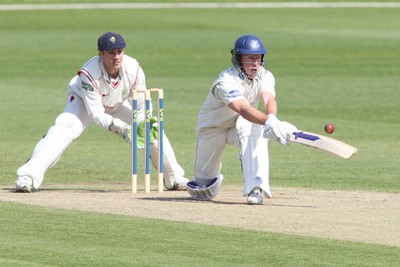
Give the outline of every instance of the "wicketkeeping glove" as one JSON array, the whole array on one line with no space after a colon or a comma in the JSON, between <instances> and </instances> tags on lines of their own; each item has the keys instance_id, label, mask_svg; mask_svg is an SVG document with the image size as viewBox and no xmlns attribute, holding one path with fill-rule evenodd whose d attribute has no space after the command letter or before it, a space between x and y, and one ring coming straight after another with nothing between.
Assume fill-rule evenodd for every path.
<instances>
[{"instance_id":1,"label":"wicketkeeping glove","mask_svg":"<svg viewBox=\"0 0 400 267\"><path fill-rule=\"evenodd\" d=\"M288 145L290 142L290 134L285 126L285 123L277 119L275 115L270 114L268 120L266 121L264 130L263 134L264 138L269 138L267 139L273 140L284 145Z\"/></svg>"},{"instance_id":2,"label":"wicketkeeping glove","mask_svg":"<svg viewBox=\"0 0 400 267\"><path fill-rule=\"evenodd\" d=\"M143 149L145 145L145 121L141 121L138 126L137 131L137 145L138 149ZM152 117L150 121L150 143L153 144L154 142L158 137L158 126L157 117Z\"/></svg>"}]
</instances>

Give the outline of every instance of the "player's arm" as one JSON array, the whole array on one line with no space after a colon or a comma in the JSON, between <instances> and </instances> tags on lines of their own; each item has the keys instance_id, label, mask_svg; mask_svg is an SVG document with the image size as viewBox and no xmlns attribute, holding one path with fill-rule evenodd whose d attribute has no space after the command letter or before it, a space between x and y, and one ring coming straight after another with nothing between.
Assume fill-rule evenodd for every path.
<instances>
[{"instance_id":1,"label":"player's arm","mask_svg":"<svg viewBox=\"0 0 400 267\"><path fill-rule=\"evenodd\" d=\"M266 92L262 92L261 95L261 100L263 104L264 112L267 114L271 114L276 115L277 113L277 103L275 97L270 93Z\"/></svg>"},{"instance_id":2,"label":"player's arm","mask_svg":"<svg viewBox=\"0 0 400 267\"><path fill-rule=\"evenodd\" d=\"M268 118L268 115L263 113L257 109L251 106L249 102L246 99L242 98L237 100L236 100L228 104L228 107L234 111L247 120L251 122L256 124L265 125L266 122Z\"/></svg>"},{"instance_id":3,"label":"player's arm","mask_svg":"<svg viewBox=\"0 0 400 267\"><path fill-rule=\"evenodd\" d=\"M102 102L102 98L95 83L93 83L84 73L80 73L80 89L81 95L87 112L90 118L98 125L115 133L119 136L123 138L126 142L130 143L132 138L131 129L130 125L129 125L117 118L105 113L105 110Z\"/></svg>"},{"instance_id":4,"label":"player's arm","mask_svg":"<svg viewBox=\"0 0 400 267\"><path fill-rule=\"evenodd\" d=\"M80 88L82 99L84 103L87 112L90 118L97 124L104 128L108 129L112 122L113 118L111 115L106 114L103 105L101 96L97 89L95 84L90 81L84 74L80 74L80 82L81 80Z\"/></svg>"},{"instance_id":5,"label":"player's arm","mask_svg":"<svg viewBox=\"0 0 400 267\"><path fill-rule=\"evenodd\" d=\"M273 105L264 105L267 110L272 112L268 115L251 106L247 100L242 98L231 102L227 106L247 120L253 123L264 125L266 126L264 130L264 137L273 140L282 144L286 145L290 143L289 139L290 135L287 130L285 124L276 118L276 116L272 113L274 106L276 109L276 102L272 101L269 103Z\"/></svg>"},{"instance_id":6,"label":"player's arm","mask_svg":"<svg viewBox=\"0 0 400 267\"><path fill-rule=\"evenodd\" d=\"M124 139L127 143L131 143L132 137L131 126L127 124L121 120L110 115L105 113L105 110L102 102L101 95L95 90L91 91L87 91L82 93L82 98L83 98L88 115L92 118L95 123L104 128L109 130Z\"/></svg>"}]
</instances>

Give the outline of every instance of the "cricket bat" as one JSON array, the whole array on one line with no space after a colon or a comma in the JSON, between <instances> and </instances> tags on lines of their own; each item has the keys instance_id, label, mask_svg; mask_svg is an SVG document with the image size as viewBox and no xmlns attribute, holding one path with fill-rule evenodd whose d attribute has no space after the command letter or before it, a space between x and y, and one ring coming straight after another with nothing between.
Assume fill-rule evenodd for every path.
<instances>
[{"instance_id":1,"label":"cricket bat","mask_svg":"<svg viewBox=\"0 0 400 267\"><path fill-rule=\"evenodd\" d=\"M357 148L338 140L325 136L309 132L299 130L294 132L290 136L290 141L308 146L319 149L323 151L328 152L335 155L345 159L349 159L357 153Z\"/></svg>"}]
</instances>

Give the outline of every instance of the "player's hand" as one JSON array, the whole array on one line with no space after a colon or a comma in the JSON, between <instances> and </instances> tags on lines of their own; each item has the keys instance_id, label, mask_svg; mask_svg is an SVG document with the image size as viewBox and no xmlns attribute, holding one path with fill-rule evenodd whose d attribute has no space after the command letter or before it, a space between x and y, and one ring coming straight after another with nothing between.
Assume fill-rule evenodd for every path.
<instances>
[{"instance_id":1,"label":"player's hand","mask_svg":"<svg viewBox=\"0 0 400 267\"><path fill-rule=\"evenodd\" d=\"M132 127L129 125L127 125L123 127L121 131L121 134L124 140L129 144L133 143L132 142Z\"/></svg>"},{"instance_id":2,"label":"player's hand","mask_svg":"<svg viewBox=\"0 0 400 267\"><path fill-rule=\"evenodd\" d=\"M109 130L113 132L124 139L127 143L131 144L132 142L132 127L124 122L117 118L114 118L111 125L109 126Z\"/></svg>"},{"instance_id":3,"label":"player's hand","mask_svg":"<svg viewBox=\"0 0 400 267\"><path fill-rule=\"evenodd\" d=\"M146 122L142 121L138 124L137 131L137 148L140 149L144 149L144 145L145 141L144 142L145 136L145 123Z\"/></svg>"},{"instance_id":4,"label":"player's hand","mask_svg":"<svg viewBox=\"0 0 400 267\"><path fill-rule=\"evenodd\" d=\"M290 123L285 121L282 122L286 130L289 134L293 134L293 133L298 131L297 127Z\"/></svg>"},{"instance_id":5,"label":"player's hand","mask_svg":"<svg viewBox=\"0 0 400 267\"><path fill-rule=\"evenodd\" d=\"M137 131L137 143L138 149L143 149L145 144L145 121L141 121L138 126ZM150 121L150 143L153 144L154 142L158 137L158 126L157 119L156 117L152 117Z\"/></svg>"},{"instance_id":6,"label":"player's hand","mask_svg":"<svg viewBox=\"0 0 400 267\"><path fill-rule=\"evenodd\" d=\"M263 134L264 138L266 138L275 141L284 145L288 145L290 142L290 133L288 132L284 122L283 122L278 119L277 119L275 115L270 114L268 120L266 121L264 130Z\"/></svg>"},{"instance_id":7,"label":"player's hand","mask_svg":"<svg viewBox=\"0 0 400 267\"><path fill-rule=\"evenodd\" d=\"M158 137L158 122L157 117L152 117L150 121L150 127L151 125L150 132L150 143L154 143L154 142Z\"/></svg>"}]
</instances>

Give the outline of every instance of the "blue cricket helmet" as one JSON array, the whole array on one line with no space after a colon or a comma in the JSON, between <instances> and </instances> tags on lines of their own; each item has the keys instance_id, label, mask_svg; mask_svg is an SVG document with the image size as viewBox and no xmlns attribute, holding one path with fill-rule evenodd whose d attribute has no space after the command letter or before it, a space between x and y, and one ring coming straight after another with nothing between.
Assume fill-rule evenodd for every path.
<instances>
[{"instance_id":1,"label":"blue cricket helmet","mask_svg":"<svg viewBox=\"0 0 400 267\"><path fill-rule=\"evenodd\" d=\"M231 48L231 55L232 55L231 59L232 63L243 75L247 76L243 69L243 63L242 65L241 55L246 54L262 54L262 64L266 69L266 64L264 59L264 55L268 53L261 40L261 39L254 35L247 34L239 37L236 41L232 50Z\"/></svg>"},{"instance_id":2,"label":"blue cricket helmet","mask_svg":"<svg viewBox=\"0 0 400 267\"><path fill-rule=\"evenodd\" d=\"M246 35L240 36L236 41L234 45L234 47L231 51L232 56L233 55L246 54L263 54L261 55L267 54L267 51L264 46L262 42L257 36L248 34Z\"/></svg>"}]
</instances>

